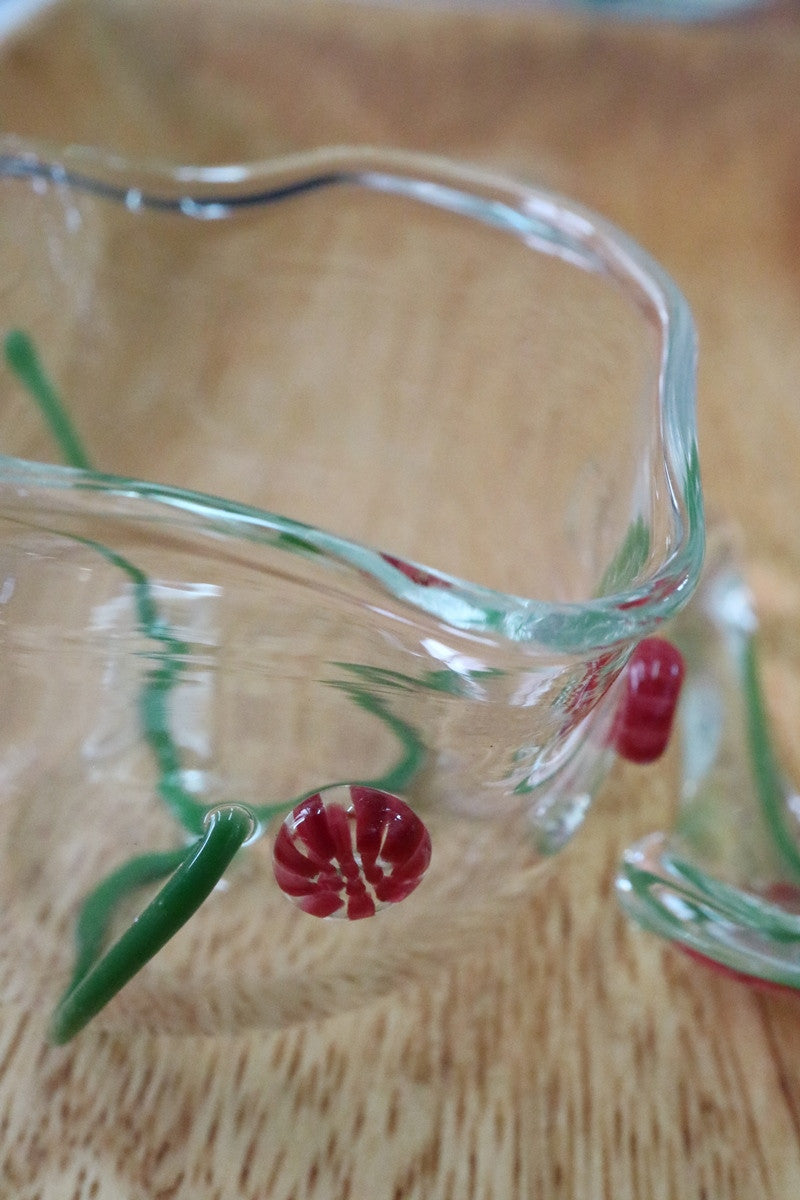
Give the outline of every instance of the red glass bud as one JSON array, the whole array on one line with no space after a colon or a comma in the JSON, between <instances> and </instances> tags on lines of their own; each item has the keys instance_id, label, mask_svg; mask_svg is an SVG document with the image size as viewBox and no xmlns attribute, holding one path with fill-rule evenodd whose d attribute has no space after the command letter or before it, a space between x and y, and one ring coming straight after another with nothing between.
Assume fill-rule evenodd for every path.
<instances>
[{"instance_id":1,"label":"red glass bud","mask_svg":"<svg viewBox=\"0 0 800 1200\"><path fill-rule=\"evenodd\" d=\"M659 637L650 637L642 640L636 647L628 664L624 680L624 692L612 732L612 743L619 754L626 759L637 764L645 764L656 760L664 751L668 743L684 675L683 657L673 644Z\"/></svg>"}]
</instances>

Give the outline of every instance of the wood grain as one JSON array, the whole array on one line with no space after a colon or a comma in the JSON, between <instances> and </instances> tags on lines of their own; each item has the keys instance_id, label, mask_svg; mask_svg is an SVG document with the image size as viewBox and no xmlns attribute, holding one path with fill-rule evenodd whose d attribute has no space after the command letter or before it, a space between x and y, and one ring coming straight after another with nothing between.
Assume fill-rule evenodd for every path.
<instances>
[{"instance_id":1,"label":"wood grain","mask_svg":"<svg viewBox=\"0 0 800 1200\"><path fill-rule=\"evenodd\" d=\"M540 891L511 908L483 951L431 984L348 1015L274 1036L128 1039L90 1031L71 1047L54 1051L22 1012L5 1011L0 1022L0 1196L11 1200L587 1200L786 1200L800 1193L800 1004L794 998L755 993L698 968L674 949L629 928L613 904L613 870L622 847L641 833L668 825L674 804L667 770L618 767L590 819ZM142 5L132 30L126 4L56 10L6 50L0 69L0 111L5 129L56 141L90 141L126 152L206 161L267 155L277 149L340 141L370 141L435 151L501 166L569 192L625 226L674 273L695 307L700 332L700 422L705 483L710 506L738 523L762 591L781 604L792 565L800 561L800 153L800 14L790 9L705 28L627 27L522 14L474 17L373 12L335 4L306 9L192 0L184 4ZM789 688L776 701L789 725Z\"/></svg>"}]
</instances>

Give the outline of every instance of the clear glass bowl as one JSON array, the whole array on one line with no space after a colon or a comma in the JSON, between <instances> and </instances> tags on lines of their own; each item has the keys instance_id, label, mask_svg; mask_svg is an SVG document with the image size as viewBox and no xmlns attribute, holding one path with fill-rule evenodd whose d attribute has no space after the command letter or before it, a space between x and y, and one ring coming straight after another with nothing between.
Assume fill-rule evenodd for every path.
<instances>
[{"instance_id":1,"label":"clear glass bowl","mask_svg":"<svg viewBox=\"0 0 800 1200\"><path fill-rule=\"evenodd\" d=\"M0 893L6 917L0 937L0 996L34 1009L62 1041L89 1017L63 1016L64 1000L88 971L109 970L97 1025L194 1032L277 1025L352 1006L428 971L486 938L507 904L576 830L607 765L621 674L635 645L688 600L701 567L703 527L694 427L694 335L687 304L658 266L618 231L563 198L443 161L381 151L334 148L251 166L138 168L81 150L60 153L7 141L0 155L0 235L4 265L0 501L0 627L7 699L0 716ZM223 832L201 888L193 856ZM153 917L172 904L176 925L146 944ZM197 911L173 893L193 870ZM351 899L366 878L375 916ZM299 908L328 909L333 892L343 904L325 920ZM380 839L384 883L371 881Z\"/></svg>"}]
</instances>

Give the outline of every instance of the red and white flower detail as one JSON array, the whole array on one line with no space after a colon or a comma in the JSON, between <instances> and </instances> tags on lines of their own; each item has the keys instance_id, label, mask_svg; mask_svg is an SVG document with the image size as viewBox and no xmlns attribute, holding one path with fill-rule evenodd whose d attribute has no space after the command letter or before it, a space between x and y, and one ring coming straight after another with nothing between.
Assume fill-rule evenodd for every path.
<instances>
[{"instance_id":1,"label":"red and white flower detail","mask_svg":"<svg viewBox=\"0 0 800 1200\"><path fill-rule=\"evenodd\" d=\"M405 802L395 795L369 786L339 785L304 798L284 819L273 848L273 864L277 884L303 911L319 917L340 916L353 920L373 915L378 909L403 900L418 886L431 861L431 839L424 823Z\"/></svg>"}]
</instances>

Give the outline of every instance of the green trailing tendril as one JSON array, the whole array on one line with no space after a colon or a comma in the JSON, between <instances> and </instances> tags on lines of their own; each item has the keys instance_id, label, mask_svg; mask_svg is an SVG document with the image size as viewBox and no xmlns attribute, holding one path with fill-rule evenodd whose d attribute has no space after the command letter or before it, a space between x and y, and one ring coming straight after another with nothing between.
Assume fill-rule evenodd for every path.
<instances>
[{"instance_id":1,"label":"green trailing tendril","mask_svg":"<svg viewBox=\"0 0 800 1200\"><path fill-rule=\"evenodd\" d=\"M146 674L138 703L140 727L158 768L157 792L179 824L194 839L189 846L135 857L108 875L84 900L76 922L74 967L71 980L55 1011L50 1029L52 1041L63 1044L79 1032L194 914L219 881L238 850L261 824L292 807L296 801L260 806L223 805L209 810L183 787L180 753L169 727L169 697L187 661L189 648L160 616L149 576L125 557L94 540L69 535L126 574L131 583L139 630L160 647L156 665ZM34 400L67 465L83 470L93 471L92 463L56 391L43 368L29 335L16 329L5 338L6 362ZM413 726L396 716L380 698L354 683L339 684L361 709L379 718L397 738L402 748L400 758L382 777L357 782L392 792L404 791L423 764L425 749ZM128 894L170 876L135 922L106 950L115 911Z\"/></svg>"},{"instance_id":2,"label":"green trailing tendril","mask_svg":"<svg viewBox=\"0 0 800 1200\"><path fill-rule=\"evenodd\" d=\"M646 564L651 550L651 540L650 529L640 514L631 522L622 543L605 571L597 588L596 595L602 597L619 592L630 586L639 575Z\"/></svg>"},{"instance_id":3,"label":"green trailing tendril","mask_svg":"<svg viewBox=\"0 0 800 1200\"><path fill-rule=\"evenodd\" d=\"M163 947L197 910L214 888L237 852L252 833L252 817L246 809L233 806L211 812L206 835L191 847L158 894L107 952L92 962L74 981L59 1003L51 1023L51 1037L58 1045L67 1042L86 1025L153 956Z\"/></svg>"},{"instance_id":4,"label":"green trailing tendril","mask_svg":"<svg viewBox=\"0 0 800 1200\"><path fill-rule=\"evenodd\" d=\"M795 880L800 880L800 854L795 837L787 821L785 786L770 735L765 703L759 677L756 644L755 638L751 635L746 639L741 667L745 701L746 727L756 788L765 822L782 864Z\"/></svg>"},{"instance_id":5,"label":"green trailing tendril","mask_svg":"<svg viewBox=\"0 0 800 1200\"><path fill-rule=\"evenodd\" d=\"M101 956L110 934L111 920L116 909L131 892L149 884L158 882L179 868L187 857L187 848L182 846L173 850L145 854L129 860L105 878L84 900L77 920L75 934L76 952L72 977L65 994L71 993Z\"/></svg>"},{"instance_id":6,"label":"green trailing tendril","mask_svg":"<svg viewBox=\"0 0 800 1200\"><path fill-rule=\"evenodd\" d=\"M30 337L21 330L13 330L6 336L4 348L7 363L23 384L38 407L66 463L79 469L91 470L91 464L82 443L63 406L57 393L43 369Z\"/></svg>"}]
</instances>

